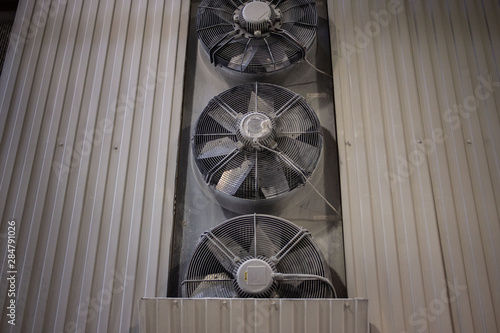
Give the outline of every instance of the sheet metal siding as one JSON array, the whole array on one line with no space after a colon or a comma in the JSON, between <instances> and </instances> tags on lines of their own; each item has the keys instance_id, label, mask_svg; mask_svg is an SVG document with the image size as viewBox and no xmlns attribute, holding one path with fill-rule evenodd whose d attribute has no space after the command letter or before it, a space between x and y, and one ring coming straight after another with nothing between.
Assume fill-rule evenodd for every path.
<instances>
[{"instance_id":1,"label":"sheet metal siding","mask_svg":"<svg viewBox=\"0 0 500 333\"><path fill-rule=\"evenodd\" d=\"M140 332L145 333L153 333L157 332L172 333L212 332L217 333L223 332L288 333L369 333L369 327L367 318L368 304L367 300L354 299L332 300L262 299L192 299L156 298L140 300Z\"/></svg>"},{"instance_id":2,"label":"sheet metal siding","mask_svg":"<svg viewBox=\"0 0 500 333\"><path fill-rule=\"evenodd\" d=\"M11 48L0 81L1 110L0 155L1 170L0 213L2 217L2 233L7 231L4 221L15 220L18 226L17 245L17 326L10 327L5 312L7 288L0 289L1 331L105 332L138 330L138 298L166 294L167 267L171 229L173 188L165 185L174 184L180 119L180 105L189 1L55 1L20 1L14 31L17 49ZM2 282L7 278L6 256L2 256ZM1 252L6 253L6 242L2 241Z\"/></svg>"},{"instance_id":3,"label":"sheet metal siding","mask_svg":"<svg viewBox=\"0 0 500 333\"><path fill-rule=\"evenodd\" d=\"M499 72L500 32L498 22L500 6L497 1L357 1L331 1L331 17L337 33L331 36L338 48L333 60L336 64L334 72L337 122L339 136L348 287L349 295L369 298L371 329L376 332L428 331L437 332L495 332L500 330L500 262L499 183L500 123L499 119L500 93Z\"/></svg>"}]
</instances>

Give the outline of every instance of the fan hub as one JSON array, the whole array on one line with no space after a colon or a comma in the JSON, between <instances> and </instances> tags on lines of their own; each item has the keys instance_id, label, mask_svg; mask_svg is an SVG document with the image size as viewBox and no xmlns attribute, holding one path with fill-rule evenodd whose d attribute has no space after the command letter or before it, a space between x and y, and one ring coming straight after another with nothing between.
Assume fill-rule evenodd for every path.
<instances>
[{"instance_id":1,"label":"fan hub","mask_svg":"<svg viewBox=\"0 0 500 333\"><path fill-rule=\"evenodd\" d=\"M280 17L281 12L269 3L261 1L255 0L239 7L235 12L234 19L237 28L241 29L245 32L251 34L248 36L259 37L274 29L276 24Z\"/></svg>"},{"instance_id":2,"label":"fan hub","mask_svg":"<svg viewBox=\"0 0 500 333\"><path fill-rule=\"evenodd\" d=\"M261 259L250 259L241 264L236 275L237 283L241 290L252 295L256 295L264 293L270 289L274 282L273 275L274 272L270 264Z\"/></svg>"},{"instance_id":3,"label":"fan hub","mask_svg":"<svg viewBox=\"0 0 500 333\"><path fill-rule=\"evenodd\" d=\"M254 112L246 115L242 118L239 127L239 132L245 141L247 141L251 145L257 141L265 144L268 138L272 136L273 132L273 124L270 118L266 115L258 112Z\"/></svg>"},{"instance_id":4,"label":"fan hub","mask_svg":"<svg viewBox=\"0 0 500 333\"><path fill-rule=\"evenodd\" d=\"M270 6L264 2L257 1L253 1L245 6L242 11L242 15L246 22L253 24L261 24L269 21L272 15L272 11Z\"/></svg>"}]
</instances>

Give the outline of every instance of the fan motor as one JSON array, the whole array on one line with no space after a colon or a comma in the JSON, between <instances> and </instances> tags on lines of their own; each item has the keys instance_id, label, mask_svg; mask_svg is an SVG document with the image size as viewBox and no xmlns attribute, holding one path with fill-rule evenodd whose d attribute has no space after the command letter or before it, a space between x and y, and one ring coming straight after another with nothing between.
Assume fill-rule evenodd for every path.
<instances>
[{"instance_id":1,"label":"fan motor","mask_svg":"<svg viewBox=\"0 0 500 333\"><path fill-rule=\"evenodd\" d=\"M276 144L274 140L274 137L276 133L274 128L275 124L273 120L269 118L266 114L258 112L254 112L241 117L238 127L237 135L241 142L250 150L262 150L261 146L267 146L274 148Z\"/></svg>"},{"instance_id":2,"label":"fan motor","mask_svg":"<svg viewBox=\"0 0 500 333\"><path fill-rule=\"evenodd\" d=\"M281 15L279 10L277 10L269 3L258 1L254 1L239 7L235 12L234 19L237 27L238 23L240 27L256 37L259 37L270 30L275 28L275 24L279 24L279 19Z\"/></svg>"},{"instance_id":3,"label":"fan motor","mask_svg":"<svg viewBox=\"0 0 500 333\"><path fill-rule=\"evenodd\" d=\"M250 258L242 263L236 270L236 288L240 294L250 294L247 296L258 295L269 297L276 290L276 284L272 275L277 272L275 266L267 258Z\"/></svg>"}]
</instances>

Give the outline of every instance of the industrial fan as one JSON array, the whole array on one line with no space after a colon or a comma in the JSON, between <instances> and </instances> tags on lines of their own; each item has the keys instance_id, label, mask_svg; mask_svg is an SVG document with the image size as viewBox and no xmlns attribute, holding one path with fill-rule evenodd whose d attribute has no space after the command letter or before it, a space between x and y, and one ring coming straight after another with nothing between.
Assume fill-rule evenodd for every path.
<instances>
[{"instance_id":1,"label":"industrial fan","mask_svg":"<svg viewBox=\"0 0 500 333\"><path fill-rule=\"evenodd\" d=\"M304 98L287 89L271 84L256 83L236 86L213 98L204 109L197 122L192 140L192 146L196 164L205 182L218 191L232 197L255 200L276 198L306 183L317 165L321 154L322 138L320 123L315 113L306 102Z\"/></svg>"},{"instance_id":2,"label":"industrial fan","mask_svg":"<svg viewBox=\"0 0 500 333\"><path fill-rule=\"evenodd\" d=\"M330 280L329 268L308 231L280 218L267 215L251 214L233 218L205 232L196 247L187 270L186 278L182 283L183 296L195 298L210 297L245 298L266 298L270 297L291 298L317 298L336 297L334 288Z\"/></svg>"},{"instance_id":3,"label":"industrial fan","mask_svg":"<svg viewBox=\"0 0 500 333\"><path fill-rule=\"evenodd\" d=\"M240 0L203 0L198 8L197 17L197 31L198 37L208 54L212 63L229 68L236 71L248 73L264 73L273 72L287 67L305 58L306 53L311 46L316 35L317 25L317 13L314 0L278 0L266 1L252 0L248 1Z\"/></svg>"}]
</instances>

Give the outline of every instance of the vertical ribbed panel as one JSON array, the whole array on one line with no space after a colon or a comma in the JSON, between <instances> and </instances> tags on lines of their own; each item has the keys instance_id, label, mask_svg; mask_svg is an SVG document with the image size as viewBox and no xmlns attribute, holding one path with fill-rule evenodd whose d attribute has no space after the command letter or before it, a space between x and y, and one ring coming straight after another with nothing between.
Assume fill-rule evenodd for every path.
<instances>
[{"instance_id":1,"label":"vertical ribbed panel","mask_svg":"<svg viewBox=\"0 0 500 333\"><path fill-rule=\"evenodd\" d=\"M368 301L364 299L306 299L302 300L294 299L190 299L168 298L146 298L140 300L140 333L191 333L195 332L218 333L235 333L239 332L260 333L369 333L368 316Z\"/></svg>"},{"instance_id":2,"label":"vertical ribbed panel","mask_svg":"<svg viewBox=\"0 0 500 333\"><path fill-rule=\"evenodd\" d=\"M180 109L189 9L189 1L130 0L118 1L77 0L21 1L13 30L12 47L8 54L0 82L0 187L1 233L7 233L7 220L17 221L17 315L15 327L8 325L5 309L10 300L3 282L0 289L1 331L46 332L101 332L138 330L138 300L143 296L166 295L167 270L170 240L174 182L180 119ZM6 281L7 269L6 255L2 255L2 281ZM6 243L2 239L0 253L6 253Z\"/></svg>"},{"instance_id":3,"label":"vertical ribbed panel","mask_svg":"<svg viewBox=\"0 0 500 333\"><path fill-rule=\"evenodd\" d=\"M343 0L330 2L330 16L335 25L332 31L332 42L337 48L334 58L336 108L340 157L346 254L348 295L369 298L370 324L375 332L431 331L436 332L495 332L500 330L500 225L499 221L500 193L500 82L498 60L500 56L499 3L493 0L471 1L392 1Z\"/></svg>"}]
</instances>

